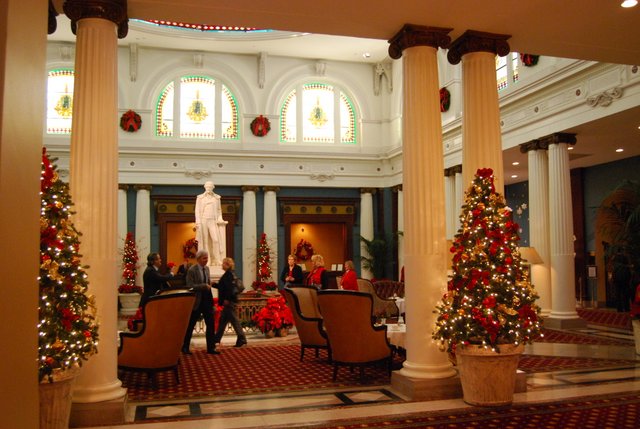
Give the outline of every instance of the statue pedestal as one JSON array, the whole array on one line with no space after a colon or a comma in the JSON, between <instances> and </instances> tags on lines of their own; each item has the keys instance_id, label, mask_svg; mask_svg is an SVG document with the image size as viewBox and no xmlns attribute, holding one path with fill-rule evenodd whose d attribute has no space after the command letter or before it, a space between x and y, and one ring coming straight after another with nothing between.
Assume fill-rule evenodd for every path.
<instances>
[{"instance_id":1,"label":"statue pedestal","mask_svg":"<svg viewBox=\"0 0 640 429\"><path fill-rule=\"evenodd\" d=\"M222 265L210 265L209 267L210 275L210 279L215 283L217 283L220 279L224 273L224 271L221 266Z\"/></svg>"}]
</instances>

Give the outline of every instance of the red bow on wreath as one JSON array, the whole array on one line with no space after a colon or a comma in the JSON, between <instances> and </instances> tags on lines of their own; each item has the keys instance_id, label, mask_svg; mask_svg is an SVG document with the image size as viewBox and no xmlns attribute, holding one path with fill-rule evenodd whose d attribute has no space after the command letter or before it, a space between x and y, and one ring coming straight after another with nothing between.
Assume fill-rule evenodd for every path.
<instances>
[{"instance_id":1,"label":"red bow on wreath","mask_svg":"<svg viewBox=\"0 0 640 429\"><path fill-rule=\"evenodd\" d=\"M250 125L251 130L253 135L262 137L266 135L270 130L270 124L269 119L261 115L253 120Z\"/></svg>"}]
</instances>

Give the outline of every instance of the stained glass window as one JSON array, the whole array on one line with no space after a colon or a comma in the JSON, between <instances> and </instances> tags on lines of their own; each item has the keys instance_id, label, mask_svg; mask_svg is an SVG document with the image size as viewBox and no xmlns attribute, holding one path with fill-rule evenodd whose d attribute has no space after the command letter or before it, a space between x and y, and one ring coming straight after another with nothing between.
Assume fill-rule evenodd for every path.
<instances>
[{"instance_id":1,"label":"stained glass window","mask_svg":"<svg viewBox=\"0 0 640 429\"><path fill-rule=\"evenodd\" d=\"M506 57L496 56L496 65L497 87L499 91L507 87L508 81L507 61Z\"/></svg>"},{"instance_id":2,"label":"stained glass window","mask_svg":"<svg viewBox=\"0 0 640 429\"><path fill-rule=\"evenodd\" d=\"M46 113L47 129L47 133L52 134L71 134L74 81L74 69L54 69L48 73L47 88L47 109Z\"/></svg>"},{"instance_id":3,"label":"stained glass window","mask_svg":"<svg viewBox=\"0 0 640 429\"><path fill-rule=\"evenodd\" d=\"M213 139L217 137L223 139L239 139L239 118L237 101L229 88L223 84L218 85L215 79L205 76L183 75L179 80L170 82L160 93L156 107L156 136L174 136L177 132L180 138ZM176 96L179 101L176 106Z\"/></svg>"},{"instance_id":4,"label":"stained glass window","mask_svg":"<svg viewBox=\"0 0 640 429\"><path fill-rule=\"evenodd\" d=\"M356 118L354 105L346 93L332 85L314 82L301 85L286 96L280 110L280 142L293 142L300 141L308 143L335 143L336 141L344 143L356 143Z\"/></svg>"},{"instance_id":5,"label":"stained glass window","mask_svg":"<svg viewBox=\"0 0 640 429\"><path fill-rule=\"evenodd\" d=\"M519 63L519 55L517 52L513 52L509 55L511 55L511 60L513 73L513 77L512 78L513 82L517 82L519 78L519 73L518 69Z\"/></svg>"}]
</instances>

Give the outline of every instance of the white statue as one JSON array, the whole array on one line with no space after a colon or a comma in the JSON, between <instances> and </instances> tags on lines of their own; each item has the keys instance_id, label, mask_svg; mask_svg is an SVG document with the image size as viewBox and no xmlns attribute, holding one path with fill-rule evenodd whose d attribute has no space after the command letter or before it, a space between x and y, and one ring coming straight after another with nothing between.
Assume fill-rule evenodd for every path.
<instances>
[{"instance_id":1,"label":"white statue","mask_svg":"<svg viewBox=\"0 0 640 429\"><path fill-rule=\"evenodd\" d=\"M197 196L195 208L196 238L199 250L206 250L209 254L209 266L221 266L223 260L226 256L226 225L228 222L223 220L221 204L221 197L213 192L214 186L213 182L208 181L204 184L205 192Z\"/></svg>"}]
</instances>

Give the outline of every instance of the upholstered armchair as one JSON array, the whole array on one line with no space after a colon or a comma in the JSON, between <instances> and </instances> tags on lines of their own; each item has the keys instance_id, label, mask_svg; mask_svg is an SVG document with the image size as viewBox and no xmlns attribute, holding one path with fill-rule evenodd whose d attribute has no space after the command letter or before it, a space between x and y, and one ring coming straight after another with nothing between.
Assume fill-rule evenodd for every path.
<instances>
[{"instance_id":1,"label":"upholstered armchair","mask_svg":"<svg viewBox=\"0 0 640 429\"><path fill-rule=\"evenodd\" d=\"M391 280L379 280L372 283L377 294L380 298L387 299L392 297L395 295L400 298L404 298L405 293L404 282L395 281Z\"/></svg>"},{"instance_id":2,"label":"upholstered armchair","mask_svg":"<svg viewBox=\"0 0 640 429\"><path fill-rule=\"evenodd\" d=\"M374 326L371 319L373 300L370 294L352 291L323 290L318 292L318 303L324 322L329 341L334 366L333 373L333 380L336 380L339 366L359 367L361 381L364 377L364 366L380 363L386 363L389 373L391 372L392 356L392 350L388 342L386 334L386 325Z\"/></svg>"},{"instance_id":3,"label":"upholstered armchair","mask_svg":"<svg viewBox=\"0 0 640 429\"><path fill-rule=\"evenodd\" d=\"M179 363L181 347L195 300L195 293L186 291L172 291L171 293L152 296L142 309L143 320L141 329L136 332L126 332L120 333L120 344L118 352L118 370L142 371L147 373L153 387L156 387L155 374L160 371L173 370L176 378L176 383L180 382L177 368Z\"/></svg>"},{"instance_id":4,"label":"upholstered armchair","mask_svg":"<svg viewBox=\"0 0 640 429\"><path fill-rule=\"evenodd\" d=\"M283 290L287 304L292 312L297 333L301 343L301 349L300 360L303 360L305 349L310 348L315 349L315 354L318 358L320 348L328 350L328 357L331 361L331 351L329 347L326 333L324 329L322 316L320 314L317 301L317 289L312 286L293 286L287 287Z\"/></svg>"},{"instance_id":5,"label":"upholstered armchair","mask_svg":"<svg viewBox=\"0 0 640 429\"><path fill-rule=\"evenodd\" d=\"M366 279L358 278L357 280L359 293L360 292L366 293L372 296L373 304L371 316L375 318L379 317L391 317L399 315L399 310L393 299L381 298L377 293L371 281Z\"/></svg>"}]
</instances>

